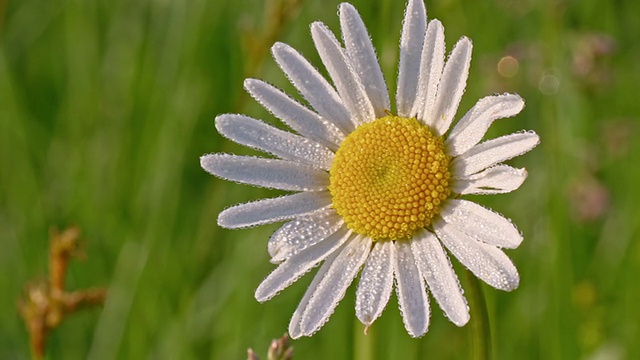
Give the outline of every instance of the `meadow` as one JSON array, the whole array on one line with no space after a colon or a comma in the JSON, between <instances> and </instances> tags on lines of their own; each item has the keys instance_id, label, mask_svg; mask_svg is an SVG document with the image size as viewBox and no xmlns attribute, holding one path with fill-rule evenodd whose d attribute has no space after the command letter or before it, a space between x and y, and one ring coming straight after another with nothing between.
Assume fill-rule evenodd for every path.
<instances>
[{"instance_id":1,"label":"meadow","mask_svg":"<svg viewBox=\"0 0 640 360\"><path fill-rule=\"evenodd\" d=\"M47 276L49 229L77 225L81 230L83 258L71 262L66 285L71 290L107 285L110 290L103 308L90 308L68 316L47 338L46 359L244 359L250 346L263 358L270 341L285 333L289 320L312 277L308 275L264 305L254 300L253 291L272 268L265 245L277 225L230 231L216 225L217 213L233 204L282 194L220 180L200 169L199 156L215 152L256 154L221 137L213 127L216 114L243 113L282 126L242 90L243 78L256 77L296 94L269 54L271 43L282 40L300 51L325 73L311 40L308 24L319 19L338 33L337 0L86 1L76 0L0 0L0 359L30 359L29 338L17 306L27 284ZM520 288L508 294L484 285L495 359L640 359L640 287L637 280L640 273L640 158L640 104L637 87L640 82L640 1L502 0L474 2L447 0L426 2L429 19L438 18L444 24L448 51L461 35L473 39L474 53L467 88L457 116L461 116L480 98L493 93L516 92L526 100L526 108L515 118L495 121L488 138L528 128L540 134L541 144L531 152L508 163L527 168L530 177L518 191L503 195L470 197L514 220L526 239L519 248L507 251L521 274ZM354 314L354 285L328 322L315 336L293 341L295 359L470 359L473 319L460 329L448 321L433 301L430 330L422 339L411 339L404 330L394 294L383 314L366 337ZM383 0L353 0L370 32L390 88L395 89L399 37L405 1ZM458 274L464 269L453 259Z\"/></svg>"}]
</instances>

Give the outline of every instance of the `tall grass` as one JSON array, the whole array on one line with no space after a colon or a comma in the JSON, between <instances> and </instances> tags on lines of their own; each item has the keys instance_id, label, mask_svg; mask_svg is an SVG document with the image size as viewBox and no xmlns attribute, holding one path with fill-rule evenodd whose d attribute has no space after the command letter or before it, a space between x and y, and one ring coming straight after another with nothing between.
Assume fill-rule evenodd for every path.
<instances>
[{"instance_id":1,"label":"tall grass","mask_svg":"<svg viewBox=\"0 0 640 360\"><path fill-rule=\"evenodd\" d=\"M220 138L212 124L216 114L241 111L275 124L275 120L241 93L244 76L257 76L294 93L267 53L251 73L247 73L247 32L262 30L266 3L251 0L167 1L4 0L0 6L0 359L28 359L28 335L15 308L25 283L46 276L48 227L76 224L82 228L87 260L73 263L67 278L70 289L109 284L111 291L105 307L72 315L50 336L47 351L51 359L144 359L241 359L249 346L259 352L285 331L291 315L310 280L309 275L265 305L254 301L253 290L271 269L265 243L276 225L230 232L216 226L216 214L229 205L270 195L274 192L219 181L200 170L198 157L206 152L250 152ZM496 359L640 358L639 231L640 174L639 69L640 4L633 1L464 1L427 2L429 18L438 17L445 25L449 47L463 34L475 40L471 75L460 113L469 109L478 98L494 92L518 92L528 103L518 118L496 122L488 136L533 128L542 137L541 147L511 163L528 168L530 176L521 189L513 194L475 199L514 219L526 237L522 247L508 252L520 270L522 286L511 294L486 288ZM467 358L471 347L469 327L455 328L434 305L429 334L417 341L405 334L394 297L382 317L372 326L371 342L376 358ZM354 291L352 287L329 322L316 336L293 342L297 359L351 359L363 328L354 322ZM353 1L369 27L388 81L394 86L403 1ZM278 40L291 44L320 66L308 32L308 23L320 19L337 31L336 1L306 1L278 34ZM507 54L518 60L518 73L508 78L500 75L496 65Z\"/></svg>"}]
</instances>

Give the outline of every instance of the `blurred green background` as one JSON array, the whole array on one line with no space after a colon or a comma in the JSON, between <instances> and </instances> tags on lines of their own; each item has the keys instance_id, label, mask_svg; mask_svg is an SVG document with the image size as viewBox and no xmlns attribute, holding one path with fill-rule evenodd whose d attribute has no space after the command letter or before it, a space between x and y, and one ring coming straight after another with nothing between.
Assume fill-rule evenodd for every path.
<instances>
[{"instance_id":1,"label":"blurred green background","mask_svg":"<svg viewBox=\"0 0 640 360\"><path fill-rule=\"evenodd\" d=\"M260 77L294 94L267 51L274 40L287 42L304 53L317 67L322 67L310 40L309 23L320 19L338 32L337 1L253 1L249 0L171 1L0 0L0 359L29 359L28 335L16 309L25 284L47 276L48 228L76 224L82 228L86 260L73 262L66 279L70 290L109 284L111 292L105 307L74 314L50 335L46 352L51 359L244 359L249 346L263 356L270 340L284 334L290 317L312 276L308 275L268 303L260 304L252 297L255 288L274 266L269 263L265 244L277 225L234 231L223 230L216 225L216 214L229 205L276 194L219 180L200 170L199 155L212 152L253 153L219 137L212 122L217 113L238 112L278 123L242 92L243 77ZM639 153L640 1L534 1L496 0L481 2L427 1L428 17L441 19L446 29L448 48L463 34L474 40L474 54L468 86L458 116L464 114L480 97L497 92L518 92L528 104L519 117L495 122L488 136L493 137L523 129L536 130L543 142L532 152L509 163L529 169L529 180L513 194L473 198L515 220L526 238L518 249L508 251L521 273L521 287L510 294L485 287L496 359L640 359L640 259L639 232L640 172ZM394 294L382 317L373 326L370 341L377 359L469 358L471 326L456 328L433 302L430 331L420 340L411 339L403 328ZM314 336L293 342L297 359L352 359L363 328L354 318L354 285L326 326ZM391 89L395 89L396 55L405 1L354 1L370 31ZM284 3L281 13L271 11Z\"/></svg>"}]
</instances>

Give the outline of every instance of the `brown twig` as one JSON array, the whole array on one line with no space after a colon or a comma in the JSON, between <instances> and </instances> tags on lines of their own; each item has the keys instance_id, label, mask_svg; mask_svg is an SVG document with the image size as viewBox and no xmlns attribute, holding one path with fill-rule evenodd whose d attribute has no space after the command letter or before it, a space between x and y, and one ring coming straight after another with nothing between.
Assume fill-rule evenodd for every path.
<instances>
[{"instance_id":1,"label":"brown twig","mask_svg":"<svg viewBox=\"0 0 640 360\"><path fill-rule=\"evenodd\" d=\"M19 303L19 310L25 322L30 338L31 351L34 359L43 359L45 351L46 339L49 332L57 327L66 316L86 307L103 305L107 292L105 288L94 288L70 292L65 291L65 278L70 259L80 257L82 253L78 252L80 231L77 227L70 227L61 232L53 228L50 232L49 273L48 283L44 281L32 282L26 286L24 296Z\"/></svg>"},{"instance_id":2,"label":"brown twig","mask_svg":"<svg viewBox=\"0 0 640 360\"><path fill-rule=\"evenodd\" d=\"M291 344L287 333L286 332L283 336L277 339L273 339L268 349L267 354L267 360L292 360L293 356L293 348ZM259 358L251 348L247 349L248 356L248 360L259 360Z\"/></svg>"}]
</instances>

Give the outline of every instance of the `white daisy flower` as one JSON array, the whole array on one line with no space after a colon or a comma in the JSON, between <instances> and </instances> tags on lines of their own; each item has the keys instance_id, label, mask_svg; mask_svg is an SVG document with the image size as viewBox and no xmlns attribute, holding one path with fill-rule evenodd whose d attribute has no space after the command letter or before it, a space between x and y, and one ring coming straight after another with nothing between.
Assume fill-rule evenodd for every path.
<instances>
[{"instance_id":1,"label":"white daisy flower","mask_svg":"<svg viewBox=\"0 0 640 360\"><path fill-rule=\"evenodd\" d=\"M268 251L278 266L260 285L254 295L260 303L270 299L317 265L322 264L289 323L290 337L310 336L324 325L358 273L360 277L356 295L356 316L368 327L381 315L395 286L405 328L412 337L420 337L428 330L430 311L427 288L450 321L461 327L469 321L469 309L445 248L477 277L497 289L511 291L519 285L518 271L500 248L516 248L523 238L510 220L471 201L461 199L460 195L508 193L520 187L528 173L501 163L530 150L540 142L538 136L530 130L480 142L493 120L517 115L525 104L517 94L491 95L480 100L450 129L468 77L472 45L467 37L460 38L445 63L444 28L438 20L427 21L423 0L408 0L401 37L395 115L391 111L390 98L371 40L356 9L348 3L340 4L339 13L344 47L324 24L316 22L310 26L313 41L334 85L330 84L300 53L282 42L271 47L274 59L312 109L259 79L246 79L244 88L269 111L300 135L290 133L243 115L227 114L216 117L216 127L222 135L240 144L269 153L278 159L222 154L203 155L200 165L212 175L241 183L296 192L295 194L232 206L218 215L219 226L234 229L287 221L269 240Z\"/></svg>"}]
</instances>

